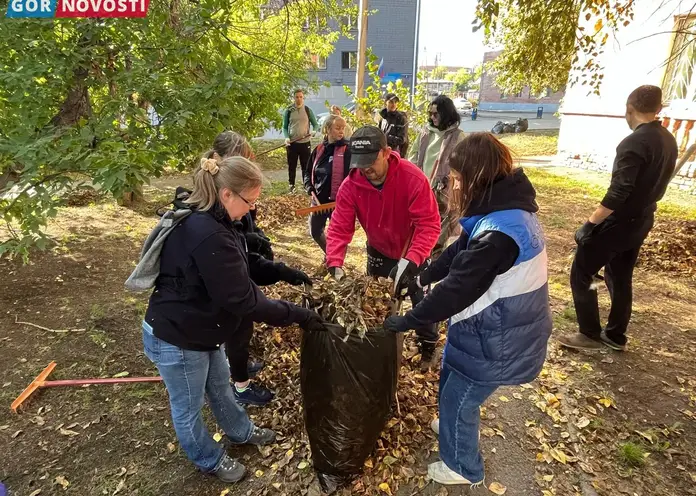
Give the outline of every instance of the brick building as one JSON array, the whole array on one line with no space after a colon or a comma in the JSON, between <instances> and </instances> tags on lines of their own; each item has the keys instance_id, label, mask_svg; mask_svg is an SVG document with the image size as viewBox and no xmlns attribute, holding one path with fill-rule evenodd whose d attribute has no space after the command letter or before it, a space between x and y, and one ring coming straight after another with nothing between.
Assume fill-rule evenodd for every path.
<instances>
[{"instance_id":1,"label":"brick building","mask_svg":"<svg viewBox=\"0 0 696 496\"><path fill-rule=\"evenodd\" d=\"M552 92L549 88L542 95L531 95L528 87L523 88L520 92L513 94L506 93L495 85L495 74L486 68L486 64L494 60L502 51L491 51L484 53L483 64L483 69L480 90L480 97L479 110L530 112L536 112L539 107L543 107L545 112L556 112L565 93L564 91Z\"/></svg>"}]
</instances>

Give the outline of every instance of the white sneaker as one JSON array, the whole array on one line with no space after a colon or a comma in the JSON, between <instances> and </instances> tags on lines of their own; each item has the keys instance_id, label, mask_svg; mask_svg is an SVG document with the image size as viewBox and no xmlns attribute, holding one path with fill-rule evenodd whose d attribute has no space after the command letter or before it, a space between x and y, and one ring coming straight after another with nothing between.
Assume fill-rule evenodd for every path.
<instances>
[{"instance_id":1,"label":"white sneaker","mask_svg":"<svg viewBox=\"0 0 696 496\"><path fill-rule=\"evenodd\" d=\"M435 418L431 423L430 426L433 432L437 435L439 435L439 418Z\"/></svg>"},{"instance_id":2,"label":"white sneaker","mask_svg":"<svg viewBox=\"0 0 696 496\"><path fill-rule=\"evenodd\" d=\"M431 464L428 467L428 477L439 484L448 485L470 485L473 487L481 485L484 481L473 483L467 479L450 469L442 460Z\"/></svg>"}]
</instances>

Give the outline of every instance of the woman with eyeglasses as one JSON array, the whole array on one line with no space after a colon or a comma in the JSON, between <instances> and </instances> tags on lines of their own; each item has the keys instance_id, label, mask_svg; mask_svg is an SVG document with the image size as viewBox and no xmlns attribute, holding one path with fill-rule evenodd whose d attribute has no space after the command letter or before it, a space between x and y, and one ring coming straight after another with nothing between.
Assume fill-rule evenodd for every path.
<instances>
[{"instance_id":1,"label":"woman with eyeglasses","mask_svg":"<svg viewBox=\"0 0 696 496\"><path fill-rule=\"evenodd\" d=\"M143 323L143 338L145 354L157 367L168 391L174 428L183 451L200 470L229 483L241 480L246 468L227 454L223 444L215 442L206 428L201 412L206 396L217 422L232 443L262 445L273 443L276 435L272 430L256 427L236 400L230 382L230 370L221 344L237 337L255 321L275 326L288 326L296 323L306 329L323 329L323 321L316 313L285 301L267 299L254 281L254 268L247 255L246 243L239 220L253 208L261 192L263 177L257 165L242 156L225 158L203 158L195 174L193 191L187 201L192 211L167 231L157 261L159 270Z\"/></svg>"},{"instance_id":2,"label":"woman with eyeglasses","mask_svg":"<svg viewBox=\"0 0 696 496\"><path fill-rule=\"evenodd\" d=\"M455 226L456 220L448 214L448 209L450 190L448 181L450 170L449 162L451 153L454 148L464 137L464 133L460 128L460 117L452 100L444 95L440 95L433 100L428 108L428 125L412 148L409 160L418 166L426 175L429 179L437 200L441 221L441 234L433 250L433 257L437 257L442 251Z\"/></svg>"}]
</instances>

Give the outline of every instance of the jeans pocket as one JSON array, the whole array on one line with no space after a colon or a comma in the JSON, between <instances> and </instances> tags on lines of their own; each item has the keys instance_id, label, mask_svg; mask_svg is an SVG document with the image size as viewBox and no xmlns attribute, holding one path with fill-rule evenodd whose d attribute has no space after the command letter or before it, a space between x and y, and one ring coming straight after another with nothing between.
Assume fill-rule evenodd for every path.
<instances>
[{"instance_id":1,"label":"jeans pocket","mask_svg":"<svg viewBox=\"0 0 696 496\"><path fill-rule=\"evenodd\" d=\"M154 335L152 327L147 322L143 321L142 323L143 341L144 352L147 357L155 364L158 362L160 353L160 344L161 340Z\"/></svg>"}]
</instances>

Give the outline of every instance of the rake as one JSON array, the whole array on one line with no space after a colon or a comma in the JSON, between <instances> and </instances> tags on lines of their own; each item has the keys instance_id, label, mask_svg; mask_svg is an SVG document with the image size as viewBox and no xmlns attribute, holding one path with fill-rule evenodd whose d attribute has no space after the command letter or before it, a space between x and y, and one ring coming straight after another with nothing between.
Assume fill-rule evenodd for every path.
<instances>
[{"instance_id":1,"label":"rake","mask_svg":"<svg viewBox=\"0 0 696 496\"><path fill-rule=\"evenodd\" d=\"M56 361L52 361L11 404L11 409L16 413L19 407L38 389L48 387L71 386L77 386L103 384L140 383L151 382L161 382L162 378L158 376L150 377L136 377L79 379L61 380L47 381L46 379L57 365Z\"/></svg>"}]
</instances>

